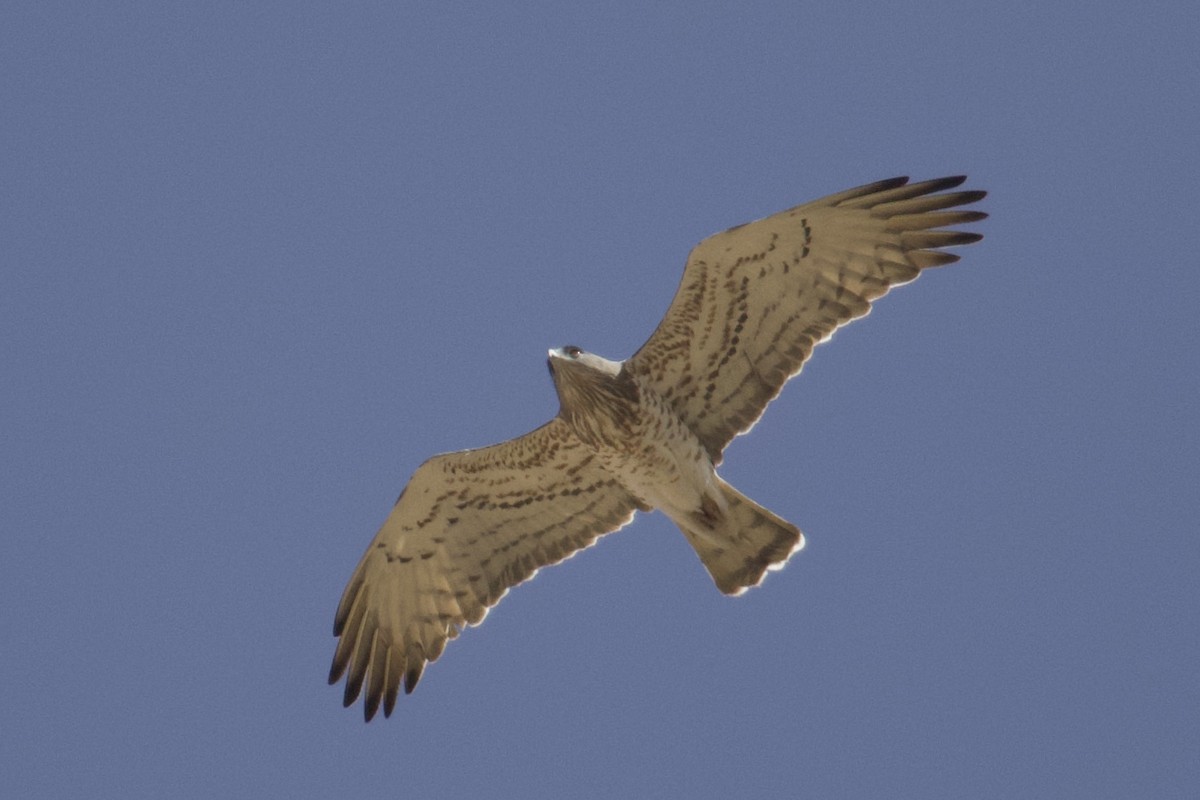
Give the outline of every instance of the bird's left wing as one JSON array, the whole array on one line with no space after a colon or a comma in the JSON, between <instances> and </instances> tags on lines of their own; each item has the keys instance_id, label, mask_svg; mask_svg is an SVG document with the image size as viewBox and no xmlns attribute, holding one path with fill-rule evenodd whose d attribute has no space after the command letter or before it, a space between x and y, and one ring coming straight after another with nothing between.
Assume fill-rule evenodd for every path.
<instances>
[{"instance_id":1,"label":"bird's left wing","mask_svg":"<svg viewBox=\"0 0 1200 800\"><path fill-rule=\"evenodd\" d=\"M538 568L558 562L629 522L640 505L614 480L594 463L591 455L558 417L539 429L496 446L435 456L418 468L353 574L337 610L334 632L339 639L328 680L333 684L346 674L344 702L348 707L366 686L364 714L369 721L382 703L386 717L392 712L401 683L411 693L427 662L437 659L448 640L456 637L463 627L480 623L487 612L511 587L533 576Z\"/></svg>"},{"instance_id":2,"label":"bird's left wing","mask_svg":"<svg viewBox=\"0 0 1200 800\"><path fill-rule=\"evenodd\" d=\"M663 320L647 342L626 363L626 368L651 384L701 440L715 464L731 438L749 429L789 378L798 372L815 345L828 338L840 326L869 312L872 302L894 286L915 279L921 270L958 261L958 256L940 248L977 242L979 234L938 228L984 219L985 213L957 208L983 199L983 191L951 191L964 181L962 175L909 184L907 178L895 178L845 191L712 236L699 243L689 256L681 284Z\"/></svg>"}]
</instances>

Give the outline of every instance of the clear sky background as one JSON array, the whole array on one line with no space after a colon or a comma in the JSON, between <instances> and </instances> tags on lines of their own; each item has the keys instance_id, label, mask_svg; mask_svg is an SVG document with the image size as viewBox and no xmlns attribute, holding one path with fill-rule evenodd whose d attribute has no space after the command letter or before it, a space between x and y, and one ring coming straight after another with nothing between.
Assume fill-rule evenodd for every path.
<instances>
[{"instance_id":1,"label":"clear sky background","mask_svg":"<svg viewBox=\"0 0 1200 800\"><path fill-rule=\"evenodd\" d=\"M1200 5L1193 2L996 4L710 3L54 3L7 2L0 19L0 793L9 798L418 797L1195 797L1200 789L1200 362L1196 319L1200 242ZM819 350L755 430L732 445L722 475L806 532L809 547L762 587L734 601L719 595L677 529L656 513L512 592L484 622L453 642L391 719L366 725L327 683L333 614L345 581L411 472L430 454L505 440L543 423L558 407L544 363L547 348L571 342L616 359L632 354L667 308L690 246L708 234L829 193L899 173L924 178L962 172L989 193L983 243L962 250L963 260L899 290Z\"/></svg>"}]
</instances>

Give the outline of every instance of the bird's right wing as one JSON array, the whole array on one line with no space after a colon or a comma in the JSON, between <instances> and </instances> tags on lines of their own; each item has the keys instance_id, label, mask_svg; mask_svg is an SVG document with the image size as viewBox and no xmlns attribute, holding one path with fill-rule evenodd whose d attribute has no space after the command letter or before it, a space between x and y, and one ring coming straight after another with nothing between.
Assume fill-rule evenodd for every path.
<instances>
[{"instance_id":1,"label":"bird's right wing","mask_svg":"<svg viewBox=\"0 0 1200 800\"><path fill-rule=\"evenodd\" d=\"M346 675L344 705L352 704L366 686L365 717L370 720L383 702L385 717L392 712L401 683L411 693L428 661L433 661L464 626L478 624L511 587L533 576L538 568L558 562L631 521L639 505L615 480L593 463L593 458L559 417L536 430L500 445L432 457L418 468L350 579L336 614L334 633L340 637L330 672L330 684Z\"/></svg>"}]
</instances>

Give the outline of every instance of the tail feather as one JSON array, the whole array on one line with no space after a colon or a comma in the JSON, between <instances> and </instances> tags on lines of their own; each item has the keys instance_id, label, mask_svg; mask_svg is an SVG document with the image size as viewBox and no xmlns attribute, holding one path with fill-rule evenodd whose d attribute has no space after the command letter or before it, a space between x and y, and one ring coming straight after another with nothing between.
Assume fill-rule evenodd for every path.
<instances>
[{"instance_id":1,"label":"tail feather","mask_svg":"<svg viewBox=\"0 0 1200 800\"><path fill-rule=\"evenodd\" d=\"M804 547L804 537L798 528L759 505L719 479L725 508L721 510L713 503L705 503L700 510L692 514L673 518L697 553L719 589L725 594L736 595L761 582L767 570L781 568L791 555Z\"/></svg>"}]
</instances>

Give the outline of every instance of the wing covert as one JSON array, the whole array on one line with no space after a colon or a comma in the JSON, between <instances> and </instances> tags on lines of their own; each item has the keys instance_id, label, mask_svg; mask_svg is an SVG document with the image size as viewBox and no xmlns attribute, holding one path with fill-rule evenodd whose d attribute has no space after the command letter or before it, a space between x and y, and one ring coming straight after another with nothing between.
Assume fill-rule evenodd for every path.
<instances>
[{"instance_id":1,"label":"wing covert","mask_svg":"<svg viewBox=\"0 0 1200 800\"><path fill-rule=\"evenodd\" d=\"M419 466L360 562L346 588L336 614L334 632L339 638L329 677L331 685L346 675L344 705L352 704L365 687L364 715L369 722L382 704L385 716L391 715L402 682L407 693L413 690L427 662L437 659L446 644L466 626L478 624L511 587L533 576L540 567L555 564L630 521L639 505L620 485L592 462L592 457L558 417L526 435L498 445L436 456Z\"/></svg>"},{"instance_id":2,"label":"wing covert","mask_svg":"<svg viewBox=\"0 0 1200 800\"><path fill-rule=\"evenodd\" d=\"M985 191L950 191L966 180L963 175L910 184L906 176L882 181L835 194L708 237L691 250L679 288L663 320L645 344L626 363L625 367L651 382L699 437L715 464L732 438L752 427L789 378L798 373L815 345L830 337L838 327L869 312L871 303L894 286L915 279L922 269L957 262L958 256L939 249L979 241L980 234L937 229L986 218L985 213L957 208L983 199Z\"/></svg>"}]
</instances>

